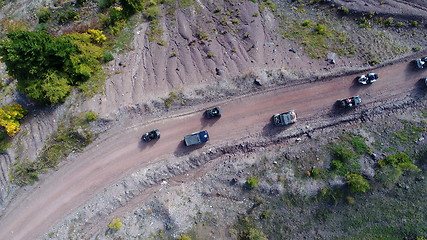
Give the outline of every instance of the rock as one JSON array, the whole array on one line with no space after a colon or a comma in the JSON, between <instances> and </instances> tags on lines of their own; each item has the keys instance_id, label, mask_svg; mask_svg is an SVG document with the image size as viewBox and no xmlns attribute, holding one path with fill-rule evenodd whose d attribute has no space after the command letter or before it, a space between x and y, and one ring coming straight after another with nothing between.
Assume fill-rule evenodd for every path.
<instances>
[{"instance_id":1,"label":"rock","mask_svg":"<svg viewBox=\"0 0 427 240\"><path fill-rule=\"evenodd\" d=\"M262 86L263 85L261 80L259 79L255 79L254 82L254 84L258 86Z\"/></svg>"},{"instance_id":2,"label":"rock","mask_svg":"<svg viewBox=\"0 0 427 240\"><path fill-rule=\"evenodd\" d=\"M371 157L372 159L376 161L378 160L378 158L377 154L373 153L372 152Z\"/></svg>"},{"instance_id":3,"label":"rock","mask_svg":"<svg viewBox=\"0 0 427 240\"><path fill-rule=\"evenodd\" d=\"M422 181L426 178L423 176L419 176L421 177L418 177L414 180L418 181Z\"/></svg>"},{"instance_id":4,"label":"rock","mask_svg":"<svg viewBox=\"0 0 427 240\"><path fill-rule=\"evenodd\" d=\"M301 138L296 138L297 143L298 142L301 141Z\"/></svg>"},{"instance_id":5,"label":"rock","mask_svg":"<svg viewBox=\"0 0 427 240\"><path fill-rule=\"evenodd\" d=\"M222 71L218 68L215 68L216 74L217 75L222 75Z\"/></svg>"},{"instance_id":6,"label":"rock","mask_svg":"<svg viewBox=\"0 0 427 240\"><path fill-rule=\"evenodd\" d=\"M289 51L295 53L296 53L296 50L294 48L290 48Z\"/></svg>"},{"instance_id":7,"label":"rock","mask_svg":"<svg viewBox=\"0 0 427 240\"><path fill-rule=\"evenodd\" d=\"M336 55L338 54L334 53L328 53L326 58L325 60L332 64L335 64L336 62Z\"/></svg>"}]
</instances>

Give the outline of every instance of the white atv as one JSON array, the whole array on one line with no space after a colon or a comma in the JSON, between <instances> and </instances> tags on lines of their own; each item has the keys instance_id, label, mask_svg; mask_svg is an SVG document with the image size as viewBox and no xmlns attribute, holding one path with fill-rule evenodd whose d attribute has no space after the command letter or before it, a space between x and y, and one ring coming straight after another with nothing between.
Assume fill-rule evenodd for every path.
<instances>
[{"instance_id":1,"label":"white atv","mask_svg":"<svg viewBox=\"0 0 427 240\"><path fill-rule=\"evenodd\" d=\"M415 62L418 68L421 69L427 66L427 56L419 59L416 59Z\"/></svg>"},{"instance_id":2,"label":"white atv","mask_svg":"<svg viewBox=\"0 0 427 240\"><path fill-rule=\"evenodd\" d=\"M358 82L364 85L374 83L378 78L378 74L374 73L370 73L368 74L359 76L357 79L358 79Z\"/></svg>"}]
</instances>

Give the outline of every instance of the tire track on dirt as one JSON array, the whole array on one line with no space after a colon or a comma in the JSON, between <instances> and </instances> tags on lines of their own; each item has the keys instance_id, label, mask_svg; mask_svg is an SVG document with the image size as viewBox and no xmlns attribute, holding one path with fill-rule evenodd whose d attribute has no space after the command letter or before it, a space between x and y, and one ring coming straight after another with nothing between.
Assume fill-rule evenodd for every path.
<instances>
[{"instance_id":1,"label":"tire track on dirt","mask_svg":"<svg viewBox=\"0 0 427 240\"><path fill-rule=\"evenodd\" d=\"M262 131L269 122L272 114L292 108L296 110L301 117L311 117L322 111L329 110L337 98L344 97L354 94L355 89L364 99L365 103L375 102L375 98L370 99L367 93L381 92L385 93L390 92L390 87L396 87L395 91L405 94L412 91L417 87L415 83L425 74L421 71L414 71L408 68L409 62L403 62L377 69L380 74L380 80L368 88L361 86L355 87L352 75L335 78L329 80L297 85L259 93L246 97L229 100L223 107L225 113L221 119L210 126L198 112L168 119L159 121L153 124L130 127L111 138L90 147L74 160L69 162L41 182L27 195L21 197L14 202L0 219L0 223L4 228L0 235L0 239L27 239L33 236L40 236L51 226L74 209L81 205L105 187L110 185L137 169L159 161L165 158L183 154L188 154L194 149L181 146L183 136L197 129L207 129L210 133L211 139L205 147L214 146L239 139L244 135L249 135ZM141 132L154 127L162 130L162 138L155 144L139 145ZM114 164L119 160L121 164Z\"/></svg>"}]
</instances>

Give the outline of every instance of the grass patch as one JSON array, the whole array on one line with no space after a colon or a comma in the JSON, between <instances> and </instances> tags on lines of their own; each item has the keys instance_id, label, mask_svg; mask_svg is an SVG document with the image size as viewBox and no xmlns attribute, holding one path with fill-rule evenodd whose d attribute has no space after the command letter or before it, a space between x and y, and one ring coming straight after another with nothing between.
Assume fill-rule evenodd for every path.
<instances>
[{"instance_id":1,"label":"grass patch","mask_svg":"<svg viewBox=\"0 0 427 240\"><path fill-rule=\"evenodd\" d=\"M45 173L48 169L56 167L61 161L66 159L71 152L78 152L80 151L91 142L94 136L92 132L88 128L88 122L83 118L79 118L73 117L70 121L59 124L57 131L52 134L42 149L39 157L34 162L24 161L19 163L17 162L11 167L10 176L11 182L20 186L31 184L38 180L38 174Z\"/></svg>"},{"instance_id":2,"label":"grass patch","mask_svg":"<svg viewBox=\"0 0 427 240\"><path fill-rule=\"evenodd\" d=\"M340 55L352 55L354 52L354 48L345 32L335 30L328 24L322 21L313 24L312 20L305 20L301 22L294 20L285 20L282 24L283 31L282 36L285 38L293 40L302 44L306 53L313 58L325 57L327 52L331 51L339 54Z\"/></svg>"}]
</instances>

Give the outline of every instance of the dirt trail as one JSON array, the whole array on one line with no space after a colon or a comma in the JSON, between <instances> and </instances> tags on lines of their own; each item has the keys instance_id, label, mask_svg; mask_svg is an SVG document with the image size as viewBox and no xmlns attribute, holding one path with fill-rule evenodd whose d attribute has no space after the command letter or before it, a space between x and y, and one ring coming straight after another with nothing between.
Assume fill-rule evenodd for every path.
<instances>
[{"instance_id":1,"label":"dirt trail","mask_svg":"<svg viewBox=\"0 0 427 240\"><path fill-rule=\"evenodd\" d=\"M410 68L408 62L403 62L378 69L380 80L372 86L358 86L353 80L355 76L347 76L333 79L329 81L311 83L273 90L231 101L223 105L224 116L216 121L206 121L200 112L191 113L187 115L157 121L145 126L130 127L123 132L93 146L72 161L67 163L49 176L36 184L32 191L27 194L19 196L9 207L0 220L0 225L4 227L0 233L0 239L32 239L43 234L51 226L104 188L136 170L155 162L176 155L184 155L199 148L184 148L182 141L183 136L194 131L204 129L209 131L211 139L202 149L228 141L235 140L264 131L269 128L269 122L272 114L292 109L296 110L300 117L300 124L304 124L304 118L317 118L319 114L324 117L332 110L332 106L337 98L345 97L357 94L362 97L364 104L368 105L378 100L391 99L397 95L402 96L409 94L419 87L419 79L426 75L425 71L415 71ZM162 139L145 145L140 142L141 133L158 127L162 133ZM358 111L366 106L362 106Z\"/></svg>"}]
</instances>

